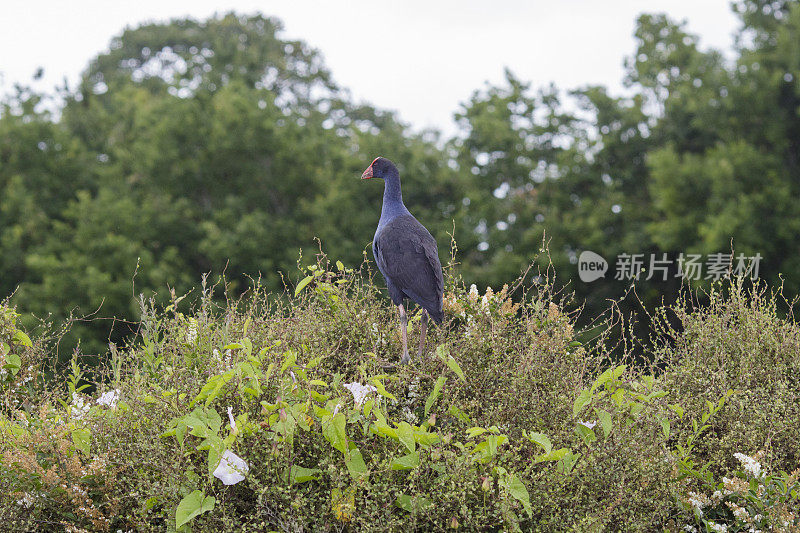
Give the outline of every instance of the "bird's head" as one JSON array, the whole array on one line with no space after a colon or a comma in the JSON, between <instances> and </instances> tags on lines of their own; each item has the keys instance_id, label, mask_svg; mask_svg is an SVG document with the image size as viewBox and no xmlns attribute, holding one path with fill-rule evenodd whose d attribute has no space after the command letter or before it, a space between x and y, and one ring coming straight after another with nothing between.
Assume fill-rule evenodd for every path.
<instances>
[{"instance_id":1,"label":"bird's head","mask_svg":"<svg viewBox=\"0 0 800 533\"><path fill-rule=\"evenodd\" d=\"M377 157L363 173L360 179L378 178L385 179L390 176L399 176L398 168L388 159L381 157Z\"/></svg>"}]
</instances>

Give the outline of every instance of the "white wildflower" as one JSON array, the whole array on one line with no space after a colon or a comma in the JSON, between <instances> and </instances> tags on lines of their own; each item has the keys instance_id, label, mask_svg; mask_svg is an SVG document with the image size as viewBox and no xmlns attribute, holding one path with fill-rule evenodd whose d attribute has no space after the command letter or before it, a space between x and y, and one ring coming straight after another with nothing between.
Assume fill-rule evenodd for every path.
<instances>
[{"instance_id":1,"label":"white wildflower","mask_svg":"<svg viewBox=\"0 0 800 533\"><path fill-rule=\"evenodd\" d=\"M72 402L70 406L70 415L72 419L79 420L88 413L91 407L88 403L85 403L83 397L78 393L73 393Z\"/></svg>"},{"instance_id":2,"label":"white wildflower","mask_svg":"<svg viewBox=\"0 0 800 533\"><path fill-rule=\"evenodd\" d=\"M228 406L227 411L229 419L230 426L232 431L236 432L237 430L236 422L233 416L233 408L230 406Z\"/></svg>"},{"instance_id":3,"label":"white wildflower","mask_svg":"<svg viewBox=\"0 0 800 533\"><path fill-rule=\"evenodd\" d=\"M757 477L760 475L762 468L761 464L753 458L741 453L736 452L734 455L735 458L739 460L746 472L750 474L755 477Z\"/></svg>"},{"instance_id":4,"label":"white wildflower","mask_svg":"<svg viewBox=\"0 0 800 533\"><path fill-rule=\"evenodd\" d=\"M683 527L683 530L688 532L691 533L696 533L697 531L697 530L694 526L690 525L687 525Z\"/></svg>"},{"instance_id":5,"label":"white wildflower","mask_svg":"<svg viewBox=\"0 0 800 533\"><path fill-rule=\"evenodd\" d=\"M472 337L478 330L479 326L473 319L473 315L469 315L466 317L466 321L465 336L468 338Z\"/></svg>"},{"instance_id":6,"label":"white wildflower","mask_svg":"<svg viewBox=\"0 0 800 533\"><path fill-rule=\"evenodd\" d=\"M724 486L723 493L725 496L730 495L734 492L728 487L732 487L733 480L729 478L723 476L722 481Z\"/></svg>"},{"instance_id":7,"label":"white wildflower","mask_svg":"<svg viewBox=\"0 0 800 533\"><path fill-rule=\"evenodd\" d=\"M470 301L474 302L478 300L479 295L477 287L474 283L470 286L469 297Z\"/></svg>"},{"instance_id":8,"label":"white wildflower","mask_svg":"<svg viewBox=\"0 0 800 533\"><path fill-rule=\"evenodd\" d=\"M338 412L341 406L340 402L339 404L338 402L334 408L333 415L331 416L335 416Z\"/></svg>"},{"instance_id":9,"label":"white wildflower","mask_svg":"<svg viewBox=\"0 0 800 533\"><path fill-rule=\"evenodd\" d=\"M718 505L722 500L724 496L722 492L718 490L717 490L712 494L711 498L712 502L714 505Z\"/></svg>"},{"instance_id":10,"label":"white wildflower","mask_svg":"<svg viewBox=\"0 0 800 533\"><path fill-rule=\"evenodd\" d=\"M703 516L703 512L702 509L710 503L710 499L704 494L697 493L689 490L687 501L694 509L699 516Z\"/></svg>"},{"instance_id":11,"label":"white wildflower","mask_svg":"<svg viewBox=\"0 0 800 533\"><path fill-rule=\"evenodd\" d=\"M596 425L598 421L579 421L578 423L584 426L589 429L593 429Z\"/></svg>"},{"instance_id":12,"label":"white wildflower","mask_svg":"<svg viewBox=\"0 0 800 533\"><path fill-rule=\"evenodd\" d=\"M734 515L738 520L742 521L746 521L750 518L749 514L745 508L737 506L731 506L732 511Z\"/></svg>"},{"instance_id":13,"label":"white wildflower","mask_svg":"<svg viewBox=\"0 0 800 533\"><path fill-rule=\"evenodd\" d=\"M402 411L404 416L408 422L412 424L416 424L419 420L418 418L411 410L408 406L405 406Z\"/></svg>"},{"instance_id":14,"label":"white wildflower","mask_svg":"<svg viewBox=\"0 0 800 533\"><path fill-rule=\"evenodd\" d=\"M709 522L708 527L713 531L720 533L725 533L729 530L728 529L727 525L721 524L717 524L713 522Z\"/></svg>"},{"instance_id":15,"label":"white wildflower","mask_svg":"<svg viewBox=\"0 0 800 533\"><path fill-rule=\"evenodd\" d=\"M113 391L109 391L105 393L101 394L97 401L98 405L104 405L111 408L115 408L118 401L121 393L119 389L114 389Z\"/></svg>"},{"instance_id":16,"label":"white wildflower","mask_svg":"<svg viewBox=\"0 0 800 533\"><path fill-rule=\"evenodd\" d=\"M371 393L378 391L375 387L371 385L362 385L356 381L355 382L342 385L349 390L353 395L356 406L360 407L364 402L367 396Z\"/></svg>"},{"instance_id":17,"label":"white wildflower","mask_svg":"<svg viewBox=\"0 0 800 533\"><path fill-rule=\"evenodd\" d=\"M245 461L229 450L225 450L219 464L212 474L222 481L226 485L233 485L245 479L244 474L248 472L249 468Z\"/></svg>"},{"instance_id":18,"label":"white wildflower","mask_svg":"<svg viewBox=\"0 0 800 533\"><path fill-rule=\"evenodd\" d=\"M231 357L232 359L232 351L229 349L225 350L222 354L218 349L214 348L212 351L212 355L214 359L220 363L222 368L224 368L232 366Z\"/></svg>"},{"instance_id":19,"label":"white wildflower","mask_svg":"<svg viewBox=\"0 0 800 533\"><path fill-rule=\"evenodd\" d=\"M414 399L412 398L416 398L420 395L419 392L419 378L414 378L408 385L408 397Z\"/></svg>"},{"instance_id":20,"label":"white wildflower","mask_svg":"<svg viewBox=\"0 0 800 533\"><path fill-rule=\"evenodd\" d=\"M186 342L191 345L195 344L197 340L197 324L195 318L189 318L189 326L186 333Z\"/></svg>"},{"instance_id":21,"label":"white wildflower","mask_svg":"<svg viewBox=\"0 0 800 533\"><path fill-rule=\"evenodd\" d=\"M33 505L34 501L33 497L29 494L25 493L21 499L17 500L17 505L24 506L27 508L29 508Z\"/></svg>"}]
</instances>

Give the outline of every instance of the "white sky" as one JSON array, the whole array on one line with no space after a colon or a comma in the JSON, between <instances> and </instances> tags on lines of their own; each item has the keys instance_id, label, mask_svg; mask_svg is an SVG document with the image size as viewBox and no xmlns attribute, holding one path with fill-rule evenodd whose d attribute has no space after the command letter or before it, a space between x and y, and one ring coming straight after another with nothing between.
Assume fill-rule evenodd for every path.
<instances>
[{"instance_id":1,"label":"white sky","mask_svg":"<svg viewBox=\"0 0 800 533\"><path fill-rule=\"evenodd\" d=\"M8 0L0 8L0 88L5 92L16 82L28 83L39 65L45 69L45 79L35 87L47 90L67 79L73 86L90 59L108 46L110 39L126 27L152 20L162 20L189 15L198 19L232 10L242 13L261 12L283 20L286 37L302 39L321 51L336 80L357 98L397 112L417 129L430 126L453 132L452 113L487 81L501 82L506 65L520 78L539 86L554 82L563 90L590 84L603 84L620 93L624 58L634 51L633 31L637 15L642 12L666 12L676 19L687 19L689 31L701 35L701 46L729 49L738 22L725 0L566 0L558 2L537 0L404 0L309 1L305 0Z\"/></svg>"}]
</instances>

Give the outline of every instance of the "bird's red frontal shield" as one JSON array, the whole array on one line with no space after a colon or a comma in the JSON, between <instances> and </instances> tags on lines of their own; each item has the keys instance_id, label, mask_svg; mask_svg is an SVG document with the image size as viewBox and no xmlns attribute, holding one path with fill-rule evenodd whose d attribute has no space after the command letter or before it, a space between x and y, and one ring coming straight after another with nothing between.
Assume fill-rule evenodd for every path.
<instances>
[{"instance_id":1,"label":"bird's red frontal shield","mask_svg":"<svg viewBox=\"0 0 800 533\"><path fill-rule=\"evenodd\" d=\"M361 179L368 179L373 177L373 170L372 165L380 158L375 158L372 162L368 168L362 173Z\"/></svg>"}]
</instances>

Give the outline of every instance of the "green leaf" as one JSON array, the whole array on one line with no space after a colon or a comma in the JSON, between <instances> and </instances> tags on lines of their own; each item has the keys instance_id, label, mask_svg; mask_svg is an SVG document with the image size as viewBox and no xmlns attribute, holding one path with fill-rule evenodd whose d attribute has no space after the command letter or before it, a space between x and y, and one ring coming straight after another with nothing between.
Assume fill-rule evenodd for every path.
<instances>
[{"instance_id":1,"label":"green leaf","mask_svg":"<svg viewBox=\"0 0 800 533\"><path fill-rule=\"evenodd\" d=\"M280 373L284 373L287 369L295 365L297 358L296 354L293 350L289 350L284 353L284 361L281 366Z\"/></svg>"},{"instance_id":2,"label":"green leaf","mask_svg":"<svg viewBox=\"0 0 800 533\"><path fill-rule=\"evenodd\" d=\"M404 470L417 468L420 464L420 456L418 452L414 452L404 456L398 457L392 460L390 468L393 470Z\"/></svg>"},{"instance_id":3,"label":"green leaf","mask_svg":"<svg viewBox=\"0 0 800 533\"><path fill-rule=\"evenodd\" d=\"M213 475L214 470L219 466L225 447L224 440L215 435L206 439L197 446L198 450L208 450L208 470L209 476Z\"/></svg>"},{"instance_id":4,"label":"green leaf","mask_svg":"<svg viewBox=\"0 0 800 533\"><path fill-rule=\"evenodd\" d=\"M598 388L602 386L611 379L612 374L613 370L610 368L606 370L596 379L591 388L591 392L593 392Z\"/></svg>"},{"instance_id":5,"label":"green leaf","mask_svg":"<svg viewBox=\"0 0 800 533\"><path fill-rule=\"evenodd\" d=\"M402 494L397 497L395 504L396 506L408 512L415 513L425 510L433 505L433 502L423 497L419 496L414 497L408 495Z\"/></svg>"},{"instance_id":6,"label":"green leaf","mask_svg":"<svg viewBox=\"0 0 800 533\"><path fill-rule=\"evenodd\" d=\"M222 349L225 350L244 349L245 347L243 344L236 342L225 345Z\"/></svg>"},{"instance_id":7,"label":"green leaf","mask_svg":"<svg viewBox=\"0 0 800 533\"><path fill-rule=\"evenodd\" d=\"M73 443L76 449L82 451L86 456L90 456L90 442L91 434L88 429L74 429L71 433Z\"/></svg>"},{"instance_id":8,"label":"green leaf","mask_svg":"<svg viewBox=\"0 0 800 533\"><path fill-rule=\"evenodd\" d=\"M320 393L312 389L313 390L309 390L309 395L315 400L321 403L327 402L329 400L329 396L325 394ZM316 404L314 407L317 408Z\"/></svg>"},{"instance_id":9,"label":"green leaf","mask_svg":"<svg viewBox=\"0 0 800 533\"><path fill-rule=\"evenodd\" d=\"M441 390L447 379L445 376L440 376L435 383L434 387L432 391L428 397L425 404L425 416L427 417L433 405L440 396L441 394Z\"/></svg>"},{"instance_id":10,"label":"green leaf","mask_svg":"<svg viewBox=\"0 0 800 533\"><path fill-rule=\"evenodd\" d=\"M587 446L596 441L597 439L595 432L590 428L580 423L577 423L575 428L575 432L583 441Z\"/></svg>"},{"instance_id":11,"label":"green leaf","mask_svg":"<svg viewBox=\"0 0 800 533\"><path fill-rule=\"evenodd\" d=\"M645 406L644 404L635 401L630 403L630 412L633 417L637 416L644 410Z\"/></svg>"},{"instance_id":12,"label":"green leaf","mask_svg":"<svg viewBox=\"0 0 800 533\"><path fill-rule=\"evenodd\" d=\"M203 412L205 418L206 424L210 431L216 434L221 427L222 423L221 417L215 409L211 408L208 408L201 412Z\"/></svg>"},{"instance_id":13,"label":"green leaf","mask_svg":"<svg viewBox=\"0 0 800 533\"><path fill-rule=\"evenodd\" d=\"M485 463L491 460L497 455L497 449L508 441L507 435L490 435L482 442L475 446L472 453L478 455L478 462Z\"/></svg>"},{"instance_id":14,"label":"green leaf","mask_svg":"<svg viewBox=\"0 0 800 533\"><path fill-rule=\"evenodd\" d=\"M487 429L480 427L473 427L468 429L467 428L467 432L468 438L473 438L481 435L487 431Z\"/></svg>"},{"instance_id":15,"label":"green leaf","mask_svg":"<svg viewBox=\"0 0 800 533\"><path fill-rule=\"evenodd\" d=\"M600 421L603 430L604 436L607 438L611 433L613 426L613 419L611 414L606 411L602 410L595 410L596 413Z\"/></svg>"},{"instance_id":16,"label":"green leaf","mask_svg":"<svg viewBox=\"0 0 800 533\"><path fill-rule=\"evenodd\" d=\"M13 337L14 341L27 347L32 347L32 342L27 334L20 330L16 330L16 331Z\"/></svg>"},{"instance_id":17,"label":"green leaf","mask_svg":"<svg viewBox=\"0 0 800 533\"><path fill-rule=\"evenodd\" d=\"M181 446L182 448L185 437L186 432L188 428L186 424L182 419L176 423L175 434L176 438Z\"/></svg>"},{"instance_id":18,"label":"green leaf","mask_svg":"<svg viewBox=\"0 0 800 533\"><path fill-rule=\"evenodd\" d=\"M365 402L363 406L363 413L365 418L369 418L373 407L375 403L375 401L371 399Z\"/></svg>"},{"instance_id":19,"label":"green leaf","mask_svg":"<svg viewBox=\"0 0 800 533\"><path fill-rule=\"evenodd\" d=\"M344 454L347 452L346 423L346 419L344 413L338 413L330 419L323 419L322 425L323 427L323 435L333 447Z\"/></svg>"},{"instance_id":20,"label":"green leaf","mask_svg":"<svg viewBox=\"0 0 800 533\"><path fill-rule=\"evenodd\" d=\"M568 474L573 468L579 458L580 458L581 454L575 454L570 451L568 451L564 456L558 463L558 470L564 474Z\"/></svg>"},{"instance_id":21,"label":"green leaf","mask_svg":"<svg viewBox=\"0 0 800 533\"><path fill-rule=\"evenodd\" d=\"M192 401L189 406L192 407L199 402L205 400L205 407L209 406L220 394L225 386L232 378L234 374L231 370L221 375L215 375L209 378L206 383L198 394Z\"/></svg>"},{"instance_id":22,"label":"green leaf","mask_svg":"<svg viewBox=\"0 0 800 533\"><path fill-rule=\"evenodd\" d=\"M433 432L428 432L424 430L418 429L414 429L414 438L418 444L424 447L428 447L432 445L441 441L441 437L437 433Z\"/></svg>"},{"instance_id":23,"label":"green leaf","mask_svg":"<svg viewBox=\"0 0 800 533\"><path fill-rule=\"evenodd\" d=\"M552 451L539 456L535 459L534 463L538 463L546 461L559 461L569 453L572 452L567 448L563 448Z\"/></svg>"},{"instance_id":24,"label":"green leaf","mask_svg":"<svg viewBox=\"0 0 800 533\"><path fill-rule=\"evenodd\" d=\"M373 433L394 439L398 439L397 429L393 428L384 422L377 422L371 426L371 430ZM377 408L374 412L378 413Z\"/></svg>"},{"instance_id":25,"label":"green leaf","mask_svg":"<svg viewBox=\"0 0 800 533\"><path fill-rule=\"evenodd\" d=\"M356 480L368 474L368 470L364 460L363 456L358 448L354 446L353 448L349 450L349 454L345 456L345 461L348 471L353 479Z\"/></svg>"},{"instance_id":26,"label":"green leaf","mask_svg":"<svg viewBox=\"0 0 800 533\"><path fill-rule=\"evenodd\" d=\"M621 407L622 406L623 398L625 393L625 389L621 388L619 388L613 393L611 397L617 406L617 407Z\"/></svg>"},{"instance_id":27,"label":"green leaf","mask_svg":"<svg viewBox=\"0 0 800 533\"><path fill-rule=\"evenodd\" d=\"M670 424L669 420L664 417L658 417L659 424L661 425L662 431L664 435L665 439L669 438L670 432Z\"/></svg>"},{"instance_id":28,"label":"green leaf","mask_svg":"<svg viewBox=\"0 0 800 533\"><path fill-rule=\"evenodd\" d=\"M545 434L534 432L526 433L524 434L530 441L539 445L544 449L545 454L549 454L552 449L552 444L549 438Z\"/></svg>"},{"instance_id":29,"label":"green leaf","mask_svg":"<svg viewBox=\"0 0 800 533\"><path fill-rule=\"evenodd\" d=\"M682 406L678 404L671 404L667 406L671 409L682 419L684 415L684 410Z\"/></svg>"},{"instance_id":30,"label":"green leaf","mask_svg":"<svg viewBox=\"0 0 800 533\"><path fill-rule=\"evenodd\" d=\"M205 497L204 493L199 490L196 490L183 498L176 509L176 528L179 528L201 514L213 510L216 502L215 498L211 496Z\"/></svg>"},{"instance_id":31,"label":"green leaf","mask_svg":"<svg viewBox=\"0 0 800 533\"><path fill-rule=\"evenodd\" d=\"M466 424L472 424L470 417L460 409L454 405L451 405L448 409L448 413L456 418L462 422Z\"/></svg>"},{"instance_id":32,"label":"green leaf","mask_svg":"<svg viewBox=\"0 0 800 533\"><path fill-rule=\"evenodd\" d=\"M369 382L373 384L376 388L379 394L387 398L397 401L397 398L392 394L387 391L382 381L376 377L369 379Z\"/></svg>"},{"instance_id":33,"label":"green leaf","mask_svg":"<svg viewBox=\"0 0 800 533\"><path fill-rule=\"evenodd\" d=\"M309 275L299 282L295 290L294 295L298 296L301 291L314 279L314 275Z\"/></svg>"},{"instance_id":34,"label":"green leaf","mask_svg":"<svg viewBox=\"0 0 800 533\"><path fill-rule=\"evenodd\" d=\"M409 423L405 422L401 422L397 429L397 436L400 441L411 453L415 452L416 446L416 441L414 437L414 433L412 428Z\"/></svg>"},{"instance_id":35,"label":"green leaf","mask_svg":"<svg viewBox=\"0 0 800 533\"><path fill-rule=\"evenodd\" d=\"M589 389L583 389L579 395L576 399L573 406L573 417L577 417L577 416L581 411L584 408L591 402L592 398L592 391Z\"/></svg>"},{"instance_id":36,"label":"green leaf","mask_svg":"<svg viewBox=\"0 0 800 533\"><path fill-rule=\"evenodd\" d=\"M307 468L297 465L292 465L290 473L290 478L292 483L302 483L318 479L317 475L322 471L317 468Z\"/></svg>"},{"instance_id":37,"label":"green leaf","mask_svg":"<svg viewBox=\"0 0 800 533\"><path fill-rule=\"evenodd\" d=\"M12 375L16 376L21 368L21 358L16 354L12 353L8 353L5 357L6 363L3 368L5 368L11 371Z\"/></svg>"},{"instance_id":38,"label":"green leaf","mask_svg":"<svg viewBox=\"0 0 800 533\"><path fill-rule=\"evenodd\" d=\"M529 517L532 517L532 511L529 494L525 486L516 474L511 474L507 479L504 485L508 493L514 498L522 504Z\"/></svg>"},{"instance_id":39,"label":"green leaf","mask_svg":"<svg viewBox=\"0 0 800 533\"><path fill-rule=\"evenodd\" d=\"M447 366L464 382L466 382L465 376L462 370L452 355L450 355L446 360Z\"/></svg>"}]
</instances>

